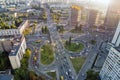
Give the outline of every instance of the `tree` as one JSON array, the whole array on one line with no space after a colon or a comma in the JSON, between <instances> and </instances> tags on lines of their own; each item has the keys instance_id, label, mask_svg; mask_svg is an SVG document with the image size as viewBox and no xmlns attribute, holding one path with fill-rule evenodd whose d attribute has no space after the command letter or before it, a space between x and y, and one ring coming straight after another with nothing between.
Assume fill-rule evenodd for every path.
<instances>
[{"instance_id":1,"label":"tree","mask_svg":"<svg viewBox=\"0 0 120 80\"><path fill-rule=\"evenodd\" d=\"M15 20L15 24L17 27L22 23L22 19L20 18Z\"/></svg>"},{"instance_id":2,"label":"tree","mask_svg":"<svg viewBox=\"0 0 120 80\"><path fill-rule=\"evenodd\" d=\"M48 33L48 29L46 25L44 31L45 29L45 33Z\"/></svg>"},{"instance_id":3,"label":"tree","mask_svg":"<svg viewBox=\"0 0 120 80\"><path fill-rule=\"evenodd\" d=\"M29 80L36 80L37 79L37 75L32 71L30 71L29 74Z\"/></svg>"},{"instance_id":4,"label":"tree","mask_svg":"<svg viewBox=\"0 0 120 80\"><path fill-rule=\"evenodd\" d=\"M65 28L61 25L60 31L63 33L64 29Z\"/></svg>"},{"instance_id":5,"label":"tree","mask_svg":"<svg viewBox=\"0 0 120 80\"><path fill-rule=\"evenodd\" d=\"M68 41L67 42L66 40L65 45L68 45Z\"/></svg>"},{"instance_id":6,"label":"tree","mask_svg":"<svg viewBox=\"0 0 120 80\"><path fill-rule=\"evenodd\" d=\"M29 77L28 72L30 71L27 70L28 66L28 62L29 56L31 52L30 49L27 49L26 52L21 61L21 67L18 69L14 70L15 80L29 80Z\"/></svg>"},{"instance_id":7,"label":"tree","mask_svg":"<svg viewBox=\"0 0 120 80\"><path fill-rule=\"evenodd\" d=\"M82 26L84 25L80 24L78 28L81 32L82 29Z\"/></svg>"},{"instance_id":8,"label":"tree","mask_svg":"<svg viewBox=\"0 0 120 80\"><path fill-rule=\"evenodd\" d=\"M97 72L92 71L94 70L89 70L88 69L87 74L86 80L98 80L98 77L99 73Z\"/></svg>"},{"instance_id":9,"label":"tree","mask_svg":"<svg viewBox=\"0 0 120 80\"><path fill-rule=\"evenodd\" d=\"M36 75L36 73L32 71L29 71L29 80L45 80L43 76L40 76Z\"/></svg>"},{"instance_id":10,"label":"tree","mask_svg":"<svg viewBox=\"0 0 120 80\"><path fill-rule=\"evenodd\" d=\"M68 44L71 45L71 35L69 38Z\"/></svg>"},{"instance_id":11,"label":"tree","mask_svg":"<svg viewBox=\"0 0 120 80\"><path fill-rule=\"evenodd\" d=\"M4 25L5 29L10 29L10 26L6 24L5 23L5 27Z\"/></svg>"},{"instance_id":12,"label":"tree","mask_svg":"<svg viewBox=\"0 0 120 80\"><path fill-rule=\"evenodd\" d=\"M42 33L44 33L44 30L43 25L41 29Z\"/></svg>"},{"instance_id":13,"label":"tree","mask_svg":"<svg viewBox=\"0 0 120 80\"><path fill-rule=\"evenodd\" d=\"M26 49L25 57L29 58L30 54L31 54L31 50L30 49Z\"/></svg>"},{"instance_id":14,"label":"tree","mask_svg":"<svg viewBox=\"0 0 120 80\"><path fill-rule=\"evenodd\" d=\"M12 23L11 28L15 29L17 27L13 24Z\"/></svg>"},{"instance_id":15,"label":"tree","mask_svg":"<svg viewBox=\"0 0 120 80\"><path fill-rule=\"evenodd\" d=\"M48 33L48 29L47 26L41 28L42 33L47 34Z\"/></svg>"},{"instance_id":16,"label":"tree","mask_svg":"<svg viewBox=\"0 0 120 80\"><path fill-rule=\"evenodd\" d=\"M78 25L77 26L76 24L75 29L78 30Z\"/></svg>"}]
</instances>

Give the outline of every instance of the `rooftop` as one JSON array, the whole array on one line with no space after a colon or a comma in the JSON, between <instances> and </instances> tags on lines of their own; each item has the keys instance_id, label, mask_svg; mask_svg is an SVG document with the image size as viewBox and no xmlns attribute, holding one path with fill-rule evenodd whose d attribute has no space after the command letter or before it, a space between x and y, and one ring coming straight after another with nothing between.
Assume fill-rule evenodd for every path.
<instances>
[{"instance_id":1,"label":"rooftop","mask_svg":"<svg viewBox=\"0 0 120 80\"><path fill-rule=\"evenodd\" d=\"M14 35L12 36L8 36L0 37L0 40L3 41L10 41L12 45L12 48L10 53L9 56L15 56L16 55L18 50L19 50L21 43L24 37L21 35Z\"/></svg>"},{"instance_id":2,"label":"rooftop","mask_svg":"<svg viewBox=\"0 0 120 80\"><path fill-rule=\"evenodd\" d=\"M0 74L0 80L13 80L13 75L5 74Z\"/></svg>"},{"instance_id":3,"label":"rooftop","mask_svg":"<svg viewBox=\"0 0 120 80\"><path fill-rule=\"evenodd\" d=\"M18 50L19 50L21 43L23 39L23 36L21 35L16 35L18 36L14 36L12 43L13 43L13 48L12 48L10 53L9 56L15 56L16 55Z\"/></svg>"}]
</instances>

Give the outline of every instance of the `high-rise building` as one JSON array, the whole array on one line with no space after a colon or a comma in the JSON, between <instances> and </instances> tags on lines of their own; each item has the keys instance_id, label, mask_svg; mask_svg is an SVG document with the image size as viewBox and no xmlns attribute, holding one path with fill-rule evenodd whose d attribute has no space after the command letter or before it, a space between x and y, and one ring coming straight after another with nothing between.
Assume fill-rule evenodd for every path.
<instances>
[{"instance_id":1,"label":"high-rise building","mask_svg":"<svg viewBox=\"0 0 120 80\"><path fill-rule=\"evenodd\" d=\"M119 23L113 38L112 43L114 46L110 46L109 52L107 57L104 63L99 75L100 75L101 80L120 80L120 44L119 46L120 42L120 21Z\"/></svg>"},{"instance_id":2,"label":"high-rise building","mask_svg":"<svg viewBox=\"0 0 120 80\"><path fill-rule=\"evenodd\" d=\"M94 25L98 22L99 16L99 15L98 11L93 9L89 9L88 12L88 17L87 22L89 27L91 27L96 26Z\"/></svg>"},{"instance_id":3,"label":"high-rise building","mask_svg":"<svg viewBox=\"0 0 120 80\"><path fill-rule=\"evenodd\" d=\"M112 40L112 44L114 44L116 46L120 46L120 21L119 23L114 36Z\"/></svg>"},{"instance_id":4,"label":"high-rise building","mask_svg":"<svg viewBox=\"0 0 120 80\"><path fill-rule=\"evenodd\" d=\"M41 0L41 3L57 3L58 2L69 3L69 0L63 1L65 0Z\"/></svg>"},{"instance_id":5,"label":"high-rise building","mask_svg":"<svg viewBox=\"0 0 120 80\"><path fill-rule=\"evenodd\" d=\"M119 10L120 12L120 3L119 5L120 1L120 0L111 0L111 2L108 7L108 8L105 19L104 24L105 28L115 28L117 25L119 21L120 17L119 13L120 15Z\"/></svg>"},{"instance_id":6,"label":"high-rise building","mask_svg":"<svg viewBox=\"0 0 120 80\"><path fill-rule=\"evenodd\" d=\"M100 76L101 80L120 80L120 47L111 47L111 48L107 57L100 72Z\"/></svg>"},{"instance_id":7,"label":"high-rise building","mask_svg":"<svg viewBox=\"0 0 120 80\"><path fill-rule=\"evenodd\" d=\"M71 26L75 26L78 25L79 21L80 23L81 17L81 10L80 6L74 5L72 6L71 7L71 15L70 24Z\"/></svg>"}]
</instances>

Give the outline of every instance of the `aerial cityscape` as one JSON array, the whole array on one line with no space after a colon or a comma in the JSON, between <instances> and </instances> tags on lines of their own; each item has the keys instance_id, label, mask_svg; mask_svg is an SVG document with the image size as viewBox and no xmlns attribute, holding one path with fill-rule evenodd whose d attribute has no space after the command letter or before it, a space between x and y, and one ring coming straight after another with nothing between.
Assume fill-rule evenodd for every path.
<instances>
[{"instance_id":1,"label":"aerial cityscape","mask_svg":"<svg viewBox=\"0 0 120 80\"><path fill-rule=\"evenodd\" d=\"M120 0L0 0L0 80L120 80Z\"/></svg>"}]
</instances>

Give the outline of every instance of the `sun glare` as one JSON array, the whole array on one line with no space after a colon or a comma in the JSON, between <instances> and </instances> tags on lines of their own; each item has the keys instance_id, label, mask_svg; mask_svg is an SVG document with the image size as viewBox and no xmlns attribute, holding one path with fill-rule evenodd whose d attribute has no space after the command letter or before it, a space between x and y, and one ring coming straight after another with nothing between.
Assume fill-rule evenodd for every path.
<instances>
[{"instance_id":1,"label":"sun glare","mask_svg":"<svg viewBox=\"0 0 120 80\"><path fill-rule=\"evenodd\" d=\"M103 5L107 5L110 4L111 0L90 0L93 1L95 3Z\"/></svg>"}]
</instances>

